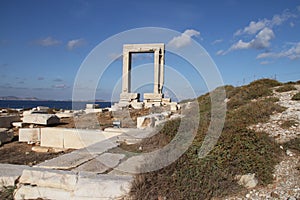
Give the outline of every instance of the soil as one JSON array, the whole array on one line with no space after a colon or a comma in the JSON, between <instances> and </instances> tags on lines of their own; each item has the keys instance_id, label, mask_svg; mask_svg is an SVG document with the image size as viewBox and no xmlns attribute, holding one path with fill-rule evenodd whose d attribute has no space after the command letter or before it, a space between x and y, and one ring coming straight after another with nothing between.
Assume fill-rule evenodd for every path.
<instances>
[{"instance_id":1,"label":"soil","mask_svg":"<svg viewBox=\"0 0 300 200\"><path fill-rule=\"evenodd\" d=\"M38 164L45 161L59 156L65 153L67 153L71 151L72 150L68 150L64 152L57 153L49 152L41 153L33 151L30 149L35 145L30 145L26 143L22 143L18 142L18 137L15 137L13 141L9 143L3 144L0 148L0 163L14 164L21 165L26 165L30 166Z\"/></svg>"}]
</instances>

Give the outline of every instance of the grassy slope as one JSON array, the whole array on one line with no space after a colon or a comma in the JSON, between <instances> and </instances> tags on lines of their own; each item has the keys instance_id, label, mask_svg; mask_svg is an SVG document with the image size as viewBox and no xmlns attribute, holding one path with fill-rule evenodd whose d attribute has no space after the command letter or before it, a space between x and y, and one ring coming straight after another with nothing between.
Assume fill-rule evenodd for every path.
<instances>
[{"instance_id":1,"label":"grassy slope","mask_svg":"<svg viewBox=\"0 0 300 200\"><path fill-rule=\"evenodd\" d=\"M221 197L228 194L242 190L234 178L236 175L248 173L255 173L259 180L259 185L265 185L272 182L273 179L272 174L274 167L280 160L281 151L275 141L269 138L266 133L257 133L246 128L250 125L268 120L270 115L276 112L281 112L285 109L274 103L279 100L275 98L262 98L272 94L271 87L282 85L278 81L266 79L253 82L249 85L235 88L231 86L224 86L227 92L227 96L230 100L227 105L227 113L226 120L222 134L213 150L204 159L199 159L197 152L201 145L207 131L210 120L210 98L209 93L198 98L200 110L200 125L193 143L185 153L176 161L170 165L160 170L143 174L136 176L131 194L136 199L157 199L161 197L167 197L167 199L208 199L214 197ZM126 148L138 151L138 146L148 147L143 150L148 151L159 148L165 145L173 138L180 123L180 119L173 121L169 121L160 133L151 138L144 140L141 145L129 146ZM257 98L257 102L252 100Z\"/></svg>"}]
</instances>

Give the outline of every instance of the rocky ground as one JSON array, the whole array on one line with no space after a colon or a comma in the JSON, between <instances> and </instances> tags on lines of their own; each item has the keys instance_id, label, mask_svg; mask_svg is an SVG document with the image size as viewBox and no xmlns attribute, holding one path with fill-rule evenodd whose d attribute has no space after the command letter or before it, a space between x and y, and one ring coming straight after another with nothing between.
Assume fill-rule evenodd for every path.
<instances>
[{"instance_id":1,"label":"rocky ground","mask_svg":"<svg viewBox=\"0 0 300 200\"><path fill-rule=\"evenodd\" d=\"M266 187L257 187L253 189L247 191L242 194L237 195L225 198L231 200L236 200L249 199L254 200L277 199L281 199L296 200L300 199L300 153L296 151L291 149L287 149L282 146L280 146L285 153L283 157L281 162L275 167L274 178L274 182ZM294 90L286 92L276 92L274 89L274 97L280 98L278 104L287 108L284 112L272 115L270 119L267 123L260 123L249 128L259 131L264 131L268 133L270 137L274 137L277 142L281 144L289 141L300 136L300 101L295 101L291 100L292 96L300 91L300 86L296 85L297 90ZM290 126L283 126L287 123Z\"/></svg>"}]
</instances>

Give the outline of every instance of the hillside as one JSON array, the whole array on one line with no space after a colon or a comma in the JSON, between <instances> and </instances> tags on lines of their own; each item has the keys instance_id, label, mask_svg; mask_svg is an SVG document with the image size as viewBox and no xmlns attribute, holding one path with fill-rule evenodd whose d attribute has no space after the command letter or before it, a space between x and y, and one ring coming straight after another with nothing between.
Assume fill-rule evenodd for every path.
<instances>
[{"instance_id":1,"label":"hillside","mask_svg":"<svg viewBox=\"0 0 300 200\"><path fill-rule=\"evenodd\" d=\"M205 94L197 99L199 103L200 120L198 129L194 131L195 139L186 152L177 160L170 165L159 170L142 174L136 176L131 193L132 199L252 199L300 199L300 179L299 172L300 166L299 162L300 154L300 81L293 83L280 83L274 80L262 79L241 87L225 86L227 98L219 100L220 104L227 102L226 120L221 135L212 151L205 158L198 158L198 151L206 135L212 115L211 108L210 96L218 97L219 88L209 94ZM160 133L150 138L143 140L141 144L122 146L126 149L138 152L148 152L163 147L171 141L175 136L182 120L168 121ZM250 187L238 183L242 175L252 174L255 184ZM191 121L195 119L193 115L188 115L184 117ZM159 162L161 158L157 158L157 162Z\"/></svg>"}]
</instances>

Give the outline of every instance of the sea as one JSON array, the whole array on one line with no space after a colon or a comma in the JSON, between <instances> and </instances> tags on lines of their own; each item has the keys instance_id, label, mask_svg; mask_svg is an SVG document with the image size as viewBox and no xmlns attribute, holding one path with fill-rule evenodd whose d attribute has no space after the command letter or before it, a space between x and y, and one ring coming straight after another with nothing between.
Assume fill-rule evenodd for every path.
<instances>
[{"instance_id":1,"label":"sea","mask_svg":"<svg viewBox=\"0 0 300 200\"><path fill-rule=\"evenodd\" d=\"M71 110L77 110L84 109L87 103L99 104L100 109L101 108L109 107L113 104L110 102L82 102L62 101L37 101L19 100L0 100L0 108L5 108L24 109L33 108L39 106L45 106L51 108L60 109Z\"/></svg>"}]
</instances>

